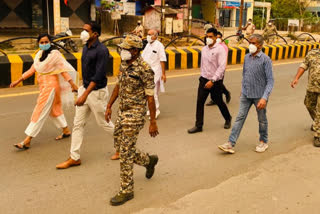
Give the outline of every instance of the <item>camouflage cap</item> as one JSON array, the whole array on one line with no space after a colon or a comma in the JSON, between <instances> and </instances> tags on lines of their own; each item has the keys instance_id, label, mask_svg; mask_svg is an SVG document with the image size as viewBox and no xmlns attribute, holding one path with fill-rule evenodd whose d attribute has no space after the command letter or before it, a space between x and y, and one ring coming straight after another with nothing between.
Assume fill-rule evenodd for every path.
<instances>
[{"instance_id":1,"label":"camouflage cap","mask_svg":"<svg viewBox=\"0 0 320 214\"><path fill-rule=\"evenodd\" d=\"M130 35L127 35L123 42L118 46L123 49L139 48L139 49L143 48L143 44L142 39L138 36L132 34L128 34Z\"/></svg>"}]
</instances>

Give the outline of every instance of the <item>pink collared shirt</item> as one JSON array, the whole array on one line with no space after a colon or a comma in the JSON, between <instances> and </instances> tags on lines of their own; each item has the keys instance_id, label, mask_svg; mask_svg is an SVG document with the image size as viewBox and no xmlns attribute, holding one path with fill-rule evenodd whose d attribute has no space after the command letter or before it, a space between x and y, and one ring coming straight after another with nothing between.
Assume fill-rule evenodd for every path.
<instances>
[{"instance_id":1,"label":"pink collared shirt","mask_svg":"<svg viewBox=\"0 0 320 214\"><path fill-rule=\"evenodd\" d=\"M225 48L220 44L216 44L211 48L208 47L210 46L206 46L202 49L201 56L201 76L209 80L216 81L223 79L227 61L227 54Z\"/></svg>"}]
</instances>

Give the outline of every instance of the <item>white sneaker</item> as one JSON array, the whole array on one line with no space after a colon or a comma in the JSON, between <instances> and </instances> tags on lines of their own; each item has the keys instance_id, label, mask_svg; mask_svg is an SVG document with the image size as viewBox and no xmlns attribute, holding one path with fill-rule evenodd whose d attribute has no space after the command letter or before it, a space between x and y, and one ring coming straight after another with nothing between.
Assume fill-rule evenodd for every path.
<instances>
[{"instance_id":1,"label":"white sneaker","mask_svg":"<svg viewBox=\"0 0 320 214\"><path fill-rule=\"evenodd\" d=\"M266 143L260 142L259 145L256 146L256 152L260 153L265 152L268 148L268 144Z\"/></svg>"},{"instance_id":2,"label":"white sneaker","mask_svg":"<svg viewBox=\"0 0 320 214\"><path fill-rule=\"evenodd\" d=\"M232 154L233 154L235 153L234 148L230 142L228 142L222 145L218 146L218 148L225 152Z\"/></svg>"}]
</instances>

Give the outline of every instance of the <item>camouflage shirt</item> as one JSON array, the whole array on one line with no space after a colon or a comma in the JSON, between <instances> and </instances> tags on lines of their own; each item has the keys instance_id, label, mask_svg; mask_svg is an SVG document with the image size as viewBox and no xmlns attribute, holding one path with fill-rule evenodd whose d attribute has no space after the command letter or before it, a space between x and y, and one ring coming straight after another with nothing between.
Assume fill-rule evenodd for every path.
<instances>
[{"instance_id":1,"label":"camouflage shirt","mask_svg":"<svg viewBox=\"0 0 320 214\"><path fill-rule=\"evenodd\" d=\"M307 90L311 92L316 92L320 93L320 49L316 49L312 50L308 53L300 67L306 69L304 70L309 70L309 72Z\"/></svg>"},{"instance_id":2,"label":"camouflage shirt","mask_svg":"<svg viewBox=\"0 0 320 214\"><path fill-rule=\"evenodd\" d=\"M118 77L118 83L120 87L119 94L120 101L119 105L120 111L125 111L133 109L138 109L145 110L147 100L147 96L154 96L154 86L155 88L154 79L154 73L150 66L140 57L129 66L125 61L121 63L119 76Z\"/></svg>"}]
</instances>

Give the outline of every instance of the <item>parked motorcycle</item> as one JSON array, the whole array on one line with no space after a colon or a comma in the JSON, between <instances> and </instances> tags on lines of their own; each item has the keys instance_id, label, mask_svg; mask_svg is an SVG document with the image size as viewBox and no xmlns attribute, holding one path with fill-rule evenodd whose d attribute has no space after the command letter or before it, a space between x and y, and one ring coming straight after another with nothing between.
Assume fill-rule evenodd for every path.
<instances>
[{"instance_id":1,"label":"parked motorcycle","mask_svg":"<svg viewBox=\"0 0 320 214\"><path fill-rule=\"evenodd\" d=\"M68 50L72 50L74 52L78 52L78 47L76 43L70 38L65 38L67 39L63 39L56 42L59 45L67 49ZM66 32L62 32L54 36L54 40L64 37L72 36L73 35L71 30L69 28Z\"/></svg>"}]
</instances>

